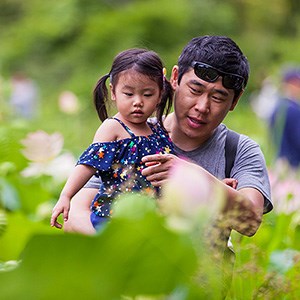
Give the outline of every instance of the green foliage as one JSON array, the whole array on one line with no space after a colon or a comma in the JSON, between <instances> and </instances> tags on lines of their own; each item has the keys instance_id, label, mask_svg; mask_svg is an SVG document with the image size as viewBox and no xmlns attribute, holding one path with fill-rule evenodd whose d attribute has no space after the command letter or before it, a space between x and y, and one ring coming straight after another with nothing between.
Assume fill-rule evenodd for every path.
<instances>
[{"instance_id":1,"label":"green foliage","mask_svg":"<svg viewBox=\"0 0 300 300\"><path fill-rule=\"evenodd\" d=\"M95 236L90 237L72 234L66 234L16 213L9 215L7 234L0 238L1 247L0 254L0 287L2 299L27 299L29 294L31 299L52 298L63 292L65 299L87 297L91 299L131 299L145 294L155 299L167 299L167 294L173 299L220 299L219 270L211 268L215 263L203 252L197 254L195 243L190 235L172 231L166 227L165 218L159 214L153 200L144 196L131 195L119 200L115 208L115 217ZM233 242L235 246L236 258L232 287L227 299L297 299L300 294L299 286L297 285L299 274L299 227L295 227L297 215L273 214L265 215L264 221L258 233L252 238L244 237L236 233L233 234ZM202 266L195 277L196 267L199 263Z\"/></svg>"},{"instance_id":2,"label":"green foliage","mask_svg":"<svg viewBox=\"0 0 300 300\"><path fill-rule=\"evenodd\" d=\"M92 103L92 91L99 77L109 72L113 57L120 51L132 47L147 47L158 52L165 62L169 75L183 47L192 37L207 34L227 35L235 39L249 59L251 67L250 81L245 94L239 105L248 108L247 100L252 91L259 88L263 79L269 75L278 76L282 64L289 62L297 62L300 45L298 36L300 31L299 7L292 0L264 1L245 1L233 0L227 1L213 0L209 1L185 0L110 1L106 0L64 0L57 2L30 0L26 1L13 0L0 3L0 72L4 78L3 86L9 86L9 78L18 70L34 79L40 88L39 117L30 125L39 130L42 124L43 129L49 132L63 129L68 148L79 154L83 146L87 146L92 139L99 122ZM59 94L65 90L71 90L77 95L81 104L81 111L75 116L67 116L58 110L57 103ZM7 105L9 94L0 88L0 96L2 111ZM260 139L259 130L253 134ZM76 136L66 128L73 128ZM89 127L85 129L84 123L90 123Z\"/></svg>"},{"instance_id":3,"label":"green foliage","mask_svg":"<svg viewBox=\"0 0 300 300\"><path fill-rule=\"evenodd\" d=\"M6 175L15 167L21 168L25 166L26 161L20 152L21 146L20 141L28 129L26 124L20 123L10 124L5 125L2 123L0 127L0 142L1 146L0 151L0 162L2 167L0 169L2 171L2 175ZM4 166L2 163L6 163ZM9 166L8 161L10 164Z\"/></svg>"},{"instance_id":4,"label":"green foliage","mask_svg":"<svg viewBox=\"0 0 300 300\"><path fill-rule=\"evenodd\" d=\"M24 139L30 128L35 127L34 123L11 122L1 127L3 147L0 147L3 159L0 165L1 178L0 243L0 283L1 297L8 299L27 299L29 294L31 299L40 299L42 295L51 298L63 292L66 299L85 297L101 299L120 299L121 295L126 299L146 295L158 300L169 298L178 300L189 299L219 299L222 291L222 274L214 259L206 253L201 232L186 234L175 232L166 226L166 219L159 212L151 198L133 196L127 197L118 202L115 211L115 217L98 235L91 237L66 234L49 226L49 215L61 188L61 183L56 182L52 177L42 176L34 178L23 178L20 173L28 163L22 155L20 140ZM299 269L300 230L298 213L285 214L276 211L264 216L264 221L256 235L250 238L234 233L232 238L235 247L236 257L232 287L227 299L298 299L300 292L298 285ZM251 135L258 134L261 125L244 106L240 106L235 118L227 118L230 125ZM291 201L290 191L286 191L286 201ZM244 127L245 122L252 125L248 128ZM7 189L17 191L6 193Z\"/></svg>"},{"instance_id":5,"label":"green foliage","mask_svg":"<svg viewBox=\"0 0 300 300\"><path fill-rule=\"evenodd\" d=\"M299 19L299 8L292 0L264 1L245 1L231 0L226 2L218 0L206 1L163 0L158 2L154 0L140 1L102 1L65 0L57 2L31 0L25 1L1 1L0 26L6 29L0 31L2 45L0 51L1 70L7 77L15 71L23 70L39 82L47 92L53 93L58 86L62 89L68 88L86 97L99 76L108 72L112 58L120 51L130 47L148 47L159 52L169 68L175 63L183 45L192 37L205 34L215 34L231 36L236 39L250 60L253 74L250 84L251 88L259 86L262 74L273 72L275 67L287 60L298 60L295 56L299 47L296 43L300 28ZM273 15L267 19L266 15Z\"/></svg>"},{"instance_id":6,"label":"green foliage","mask_svg":"<svg viewBox=\"0 0 300 300\"><path fill-rule=\"evenodd\" d=\"M294 285L299 278L299 273L297 273L299 269L299 239L295 236L295 232L299 230L294 228L294 224L298 218L298 214L287 215L285 214L278 214L272 213L264 216L264 222L256 235L250 239L246 237L242 237L235 234L233 236L233 241L237 255L233 283L230 294L229 299L297 299L300 294L299 286Z\"/></svg>"},{"instance_id":7,"label":"green foliage","mask_svg":"<svg viewBox=\"0 0 300 300\"><path fill-rule=\"evenodd\" d=\"M48 216L46 222L40 219L36 220L28 215L21 212L16 212L12 213L6 212L5 216L6 222L3 234L1 235L0 244L1 248L0 255L0 261L15 261L20 259L20 254L32 236L38 233L53 233L49 225L49 218Z\"/></svg>"},{"instance_id":8,"label":"green foliage","mask_svg":"<svg viewBox=\"0 0 300 300\"><path fill-rule=\"evenodd\" d=\"M4 232L5 232L7 223L5 213L3 209L0 209L0 238L1 236Z\"/></svg>"},{"instance_id":9,"label":"green foliage","mask_svg":"<svg viewBox=\"0 0 300 300\"><path fill-rule=\"evenodd\" d=\"M38 205L47 201L52 200L54 194L54 198L62 186L53 187L52 183L52 179L45 177L34 179L35 178L26 179L19 174L27 166L27 161L21 152L23 147L20 140L24 139L26 134L29 130L29 125L20 120L21 121L0 126L0 204L9 211L18 211L22 209L22 211L28 214L34 213ZM51 187L47 186L50 184Z\"/></svg>"},{"instance_id":10,"label":"green foliage","mask_svg":"<svg viewBox=\"0 0 300 300\"><path fill-rule=\"evenodd\" d=\"M119 51L132 47L147 47L158 52L164 60L168 70L168 75L182 48L191 37L207 34L228 35L236 40L250 61L251 71L249 85L234 114L229 114L226 120L228 126L252 137L260 144L269 165L272 161L272 151L269 141L266 125L251 112L247 101L251 92L259 87L263 78L268 75L277 75L282 64L298 61L300 28L299 5L293 0L262 1L218 0L205 1L191 0L132 1L110 0L64 0L60 1L18 0L5 0L0 2L0 71L1 75L0 100L0 299L26 299L57 298L61 293L64 298L117 299L141 295L152 295L154 299L175 299L218 299L220 295L220 275L211 260L198 250L204 248L200 242L195 248L195 241L190 236L171 231L165 224L165 219L157 211L149 199L140 199L139 206L131 204L138 199L127 199L121 203L116 213L118 217L108 224L98 235L93 237L67 234L49 227L49 215L62 186L47 175L34 178L25 178L20 174L29 163L21 153L21 140L31 131L42 129L50 133L60 130L65 138L65 147L77 155L89 144L99 123L92 104L91 92L98 78L108 72L113 58ZM232 287L227 299L300 299L299 268L300 230L298 213L281 213L276 211L264 216L264 221L256 235L250 238L233 233L236 258ZM40 88L40 116L28 122L17 118L9 111L10 78L15 71L21 71L34 79ZM58 95L65 90L72 90L78 97L82 108L76 115L66 115L58 109ZM203 273L197 269L198 264L202 266Z\"/></svg>"},{"instance_id":11,"label":"green foliage","mask_svg":"<svg viewBox=\"0 0 300 300\"><path fill-rule=\"evenodd\" d=\"M97 236L91 237L72 235L35 235L30 239L21 256L22 261L17 269L0 274L0 282L1 296L7 299L24 299L30 295L31 299L39 299L43 297L55 297L63 292L65 299L86 297L90 299L118 299L122 295L132 296L141 295L157 295L170 293L178 286L187 284L196 267L196 258L192 243L188 237L174 233L165 227L163 218L158 215L152 199L131 197L121 200L122 204L120 210L116 206L117 215Z\"/></svg>"},{"instance_id":12,"label":"green foliage","mask_svg":"<svg viewBox=\"0 0 300 300\"><path fill-rule=\"evenodd\" d=\"M16 190L13 185L11 185L8 181L3 178L1 178L0 181L0 199L2 203L2 206L6 208L7 210L14 211L19 209L20 207L20 203L18 195Z\"/></svg>"}]
</instances>

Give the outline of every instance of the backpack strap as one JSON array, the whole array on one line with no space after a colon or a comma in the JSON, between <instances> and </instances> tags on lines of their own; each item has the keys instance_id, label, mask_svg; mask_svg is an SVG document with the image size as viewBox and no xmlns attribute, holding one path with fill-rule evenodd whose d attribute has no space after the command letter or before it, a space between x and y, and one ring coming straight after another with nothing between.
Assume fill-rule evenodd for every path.
<instances>
[{"instance_id":1,"label":"backpack strap","mask_svg":"<svg viewBox=\"0 0 300 300\"><path fill-rule=\"evenodd\" d=\"M225 144L225 178L230 178L230 173L233 166L237 150L237 147L240 135L237 133L233 131L228 129Z\"/></svg>"}]
</instances>

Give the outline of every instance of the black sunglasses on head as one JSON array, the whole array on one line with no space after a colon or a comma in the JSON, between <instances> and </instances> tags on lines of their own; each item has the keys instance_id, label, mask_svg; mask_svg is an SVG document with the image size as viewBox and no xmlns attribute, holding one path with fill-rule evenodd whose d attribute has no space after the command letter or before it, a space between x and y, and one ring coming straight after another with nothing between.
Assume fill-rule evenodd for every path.
<instances>
[{"instance_id":1,"label":"black sunglasses on head","mask_svg":"<svg viewBox=\"0 0 300 300\"><path fill-rule=\"evenodd\" d=\"M236 74L224 72L217 69L207 64L201 62L193 61L192 64L193 69L194 67L194 72L196 76L205 81L210 82L215 82L221 75L222 79L222 83L225 88L237 90L242 90L244 87L244 83L245 79L241 76Z\"/></svg>"}]
</instances>

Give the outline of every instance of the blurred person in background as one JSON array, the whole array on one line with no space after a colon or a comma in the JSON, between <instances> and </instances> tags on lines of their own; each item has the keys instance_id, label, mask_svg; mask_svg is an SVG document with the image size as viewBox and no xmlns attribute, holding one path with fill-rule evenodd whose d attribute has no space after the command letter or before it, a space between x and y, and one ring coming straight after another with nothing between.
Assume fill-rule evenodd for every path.
<instances>
[{"instance_id":1,"label":"blurred person in background","mask_svg":"<svg viewBox=\"0 0 300 300\"><path fill-rule=\"evenodd\" d=\"M250 104L252 109L257 116L261 119L267 123L276 106L278 101L279 96L278 98L279 93L277 85L271 77L266 77L262 82L262 84L259 91L257 91L253 92L250 96Z\"/></svg>"},{"instance_id":2,"label":"blurred person in background","mask_svg":"<svg viewBox=\"0 0 300 300\"><path fill-rule=\"evenodd\" d=\"M38 104L38 92L37 87L33 80L29 78L24 74L20 72L16 72L13 76L11 80L11 93L9 101L12 111L14 116L19 117L26 119L32 119L37 116Z\"/></svg>"},{"instance_id":3,"label":"blurred person in background","mask_svg":"<svg viewBox=\"0 0 300 300\"><path fill-rule=\"evenodd\" d=\"M270 133L276 149L276 160L286 162L294 169L298 169L300 165L300 68L290 68L284 72L281 85L281 95L275 108L270 118Z\"/></svg>"}]
</instances>

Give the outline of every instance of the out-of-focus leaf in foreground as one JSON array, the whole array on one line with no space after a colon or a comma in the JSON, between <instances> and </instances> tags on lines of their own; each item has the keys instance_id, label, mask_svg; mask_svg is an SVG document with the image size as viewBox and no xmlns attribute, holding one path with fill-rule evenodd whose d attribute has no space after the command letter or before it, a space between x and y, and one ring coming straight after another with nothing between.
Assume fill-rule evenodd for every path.
<instances>
[{"instance_id":1,"label":"out-of-focus leaf in foreground","mask_svg":"<svg viewBox=\"0 0 300 300\"><path fill-rule=\"evenodd\" d=\"M65 299L120 299L121 295L154 295L169 294L179 286L183 286L188 282L195 271L197 264L196 255L191 242L189 238L168 229L164 226L164 220L157 211L152 199L141 195L129 195L119 200L115 208L116 216L103 229L97 236L90 237L78 235L36 235L30 240L22 254L20 266L12 271L0 273L0 290L2 299L51 299L59 296Z\"/></svg>"},{"instance_id":2,"label":"out-of-focus leaf in foreground","mask_svg":"<svg viewBox=\"0 0 300 300\"><path fill-rule=\"evenodd\" d=\"M3 209L2 210L0 205L0 237L3 234L6 228L7 224L5 213Z\"/></svg>"}]
</instances>

